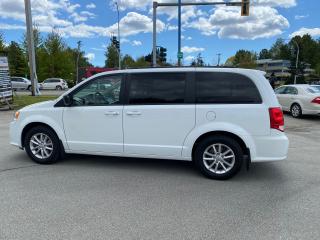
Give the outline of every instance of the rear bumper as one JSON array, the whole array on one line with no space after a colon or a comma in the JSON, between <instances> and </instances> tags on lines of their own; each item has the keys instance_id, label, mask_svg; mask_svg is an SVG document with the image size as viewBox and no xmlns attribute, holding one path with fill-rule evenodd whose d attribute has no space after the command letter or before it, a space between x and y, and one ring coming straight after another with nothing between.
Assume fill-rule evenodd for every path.
<instances>
[{"instance_id":1,"label":"rear bumper","mask_svg":"<svg viewBox=\"0 0 320 240\"><path fill-rule=\"evenodd\" d=\"M260 162L277 161L284 160L288 157L287 156L289 145L289 141L287 137L284 133L280 132L277 130L271 130L271 132L272 132L270 136L258 136L254 137L255 146L255 154L251 154L251 161L254 162Z\"/></svg>"}]
</instances>

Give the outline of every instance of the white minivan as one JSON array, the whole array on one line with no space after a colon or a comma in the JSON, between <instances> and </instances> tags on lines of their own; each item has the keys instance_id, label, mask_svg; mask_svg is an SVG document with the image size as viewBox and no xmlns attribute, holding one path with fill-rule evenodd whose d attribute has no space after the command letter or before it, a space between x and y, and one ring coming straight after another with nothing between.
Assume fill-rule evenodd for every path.
<instances>
[{"instance_id":1,"label":"white minivan","mask_svg":"<svg viewBox=\"0 0 320 240\"><path fill-rule=\"evenodd\" d=\"M136 69L115 71L97 74L74 87L57 99L28 106L15 113L15 117L10 127L11 144L24 148L29 156L37 163L47 164L56 162L68 153L183 160L194 161L196 165L205 176L215 179L226 179L235 175L239 170L243 162L256 162L285 160L288 149L288 140L284 132L284 121L282 111L275 95L263 72L253 70L221 68L152 68L150 69Z\"/></svg>"}]
</instances>

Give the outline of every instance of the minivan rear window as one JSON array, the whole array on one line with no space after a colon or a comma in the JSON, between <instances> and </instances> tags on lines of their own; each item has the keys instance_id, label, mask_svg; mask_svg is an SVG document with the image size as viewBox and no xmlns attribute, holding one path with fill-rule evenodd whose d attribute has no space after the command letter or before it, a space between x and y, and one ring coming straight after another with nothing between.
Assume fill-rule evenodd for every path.
<instances>
[{"instance_id":1,"label":"minivan rear window","mask_svg":"<svg viewBox=\"0 0 320 240\"><path fill-rule=\"evenodd\" d=\"M212 72L200 72L196 74L196 103L200 103L207 104L205 103L226 104L256 104L263 103L259 92L252 80L245 76L240 74L234 73Z\"/></svg>"},{"instance_id":2,"label":"minivan rear window","mask_svg":"<svg viewBox=\"0 0 320 240\"><path fill-rule=\"evenodd\" d=\"M186 77L186 73L142 73L140 74L131 74L129 93L129 104L175 104L184 103L185 99Z\"/></svg>"}]
</instances>

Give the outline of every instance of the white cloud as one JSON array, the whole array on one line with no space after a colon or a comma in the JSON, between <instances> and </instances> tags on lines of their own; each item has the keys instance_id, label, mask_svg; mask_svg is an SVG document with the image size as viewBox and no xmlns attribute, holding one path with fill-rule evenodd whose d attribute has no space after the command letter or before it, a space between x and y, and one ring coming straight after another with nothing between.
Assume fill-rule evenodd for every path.
<instances>
[{"instance_id":1,"label":"white cloud","mask_svg":"<svg viewBox=\"0 0 320 240\"><path fill-rule=\"evenodd\" d=\"M86 7L88 9L92 9L96 8L96 5L93 3L89 3L91 4L87 4Z\"/></svg>"},{"instance_id":2,"label":"white cloud","mask_svg":"<svg viewBox=\"0 0 320 240\"><path fill-rule=\"evenodd\" d=\"M120 21L121 36L126 36L135 35L141 33L148 33L152 32L152 19L147 16L134 12L128 12ZM165 25L162 21L158 20L157 21L157 32L161 32L165 29ZM107 31L115 33L117 32L117 23L114 24L107 28Z\"/></svg>"},{"instance_id":3,"label":"white cloud","mask_svg":"<svg viewBox=\"0 0 320 240\"><path fill-rule=\"evenodd\" d=\"M93 59L94 61L95 55L94 53L87 53L85 56L85 58L89 59L87 60L91 62Z\"/></svg>"},{"instance_id":4,"label":"white cloud","mask_svg":"<svg viewBox=\"0 0 320 240\"><path fill-rule=\"evenodd\" d=\"M142 42L137 40L133 40L132 42L132 46L141 46L142 44Z\"/></svg>"},{"instance_id":5,"label":"white cloud","mask_svg":"<svg viewBox=\"0 0 320 240\"><path fill-rule=\"evenodd\" d=\"M315 37L320 36L320 28L308 28L302 27L304 28L301 28L297 31L296 31L289 35L290 37L291 38L295 36L302 36L306 34L308 34L312 36L313 37Z\"/></svg>"},{"instance_id":6,"label":"white cloud","mask_svg":"<svg viewBox=\"0 0 320 240\"><path fill-rule=\"evenodd\" d=\"M293 7L297 5L296 0L254 0L252 4L252 5L259 6L259 5L261 6L278 7L288 8Z\"/></svg>"},{"instance_id":7,"label":"white cloud","mask_svg":"<svg viewBox=\"0 0 320 240\"><path fill-rule=\"evenodd\" d=\"M307 15L295 15L295 19L297 20L301 20L301 19L309 17L308 13Z\"/></svg>"},{"instance_id":8,"label":"white cloud","mask_svg":"<svg viewBox=\"0 0 320 240\"><path fill-rule=\"evenodd\" d=\"M187 62L192 62L195 58L195 56L187 55L189 56L187 56L183 59Z\"/></svg>"},{"instance_id":9,"label":"white cloud","mask_svg":"<svg viewBox=\"0 0 320 240\"><path fill-rule=\"evenodd\" d=\"M10 24L0 23L0 29L5 30L21 30L19 29L24 30L25 28L25 26L23 25Z\"/></svg>"},{"instance_id":10,"label":"white cloud","mask_svg":"<svg viewBox=\"0 0 320 240\"><path fill-rule=\"evenodd\" d=\"M193 47L185 46L181 48L181 51L185 53L201 52L205 50L204 48L200 47Z\"/></svg>"}]
</instances>

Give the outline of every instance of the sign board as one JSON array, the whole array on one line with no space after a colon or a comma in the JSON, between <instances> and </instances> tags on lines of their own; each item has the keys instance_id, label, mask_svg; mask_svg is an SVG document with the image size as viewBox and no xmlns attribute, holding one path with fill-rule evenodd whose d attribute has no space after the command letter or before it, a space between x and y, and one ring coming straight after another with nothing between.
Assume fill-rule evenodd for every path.
<instances>
[{"instance_id":1,"label":"sign board","mask_svg":"<svg viewBox=\"0 0 320 240\"><path fill-rule=\"evenodd\" d=\"M178 52L177 57L180 59L184 58L183 57L183 52Z\"/></svg>"},{"instance_id":2,"label":"sign board","mask_svg":"<svg viewBox=\"0 0 320 240\"><path fill-rule=\"evenodd\" d=\"M7 101L12 102L13 98L13 94L11 84L9 73L9 70L8 61L7 57L0 56L0 103L6 103Z\"/></svg>"}]
</instances>

